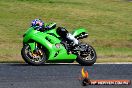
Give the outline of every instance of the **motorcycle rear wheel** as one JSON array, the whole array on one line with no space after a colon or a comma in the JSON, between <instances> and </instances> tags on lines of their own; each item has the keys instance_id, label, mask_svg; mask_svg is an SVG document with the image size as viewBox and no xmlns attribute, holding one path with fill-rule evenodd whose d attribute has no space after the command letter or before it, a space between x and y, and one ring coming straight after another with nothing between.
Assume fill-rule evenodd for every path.
<instances>
[{"instance_id":1,"label":"motorcycle rear wheel","mask_svg":"<svg viewBox=\"0 0 132 88\"><path fill-rule=\"evenodd\" d=\"M92 46L88 45L89 53L84 56L81 55L81 54L77 56L76 60L80 65L85 66L89 66L93 65L96 61L97 57L96 52L94 48Z\"/></svg>"},{"instance_id":2,"label":"motorcycle rear wheel","mask_svg":"<svg viewBox=\"0 0 132 88\"><path fill-rule=\"evenodd\" d=\"M29 64L30 65L35 65L36 66L44 64L46 60L46 56L44 50L43 49L39 49L41 53L40 55L38 54L36 54L32 53L29 45L24 45L21 51L21 55L25 62Z\"/></svg>"}]
</instances>

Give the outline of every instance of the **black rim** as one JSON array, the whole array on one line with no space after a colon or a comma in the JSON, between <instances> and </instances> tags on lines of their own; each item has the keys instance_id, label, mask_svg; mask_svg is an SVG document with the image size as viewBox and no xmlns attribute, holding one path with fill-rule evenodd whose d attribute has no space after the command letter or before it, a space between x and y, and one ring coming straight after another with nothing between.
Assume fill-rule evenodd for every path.
<instances>
[{"instance_id":1,"label":"black rim","mask_svg":"<svg viewBox=\"0 0 132 88\"><path fill-rule=\"evenodd\" d=\"M28 45L25 49L25 54L30 61L33 62L38 63L42 61L43 61L43 53L41 49L37 49L40 50L41 50L42 55L40 54L32 53L30 47Z\"/></svg>"},{"instance_id":2,"label":"black rim","mask_svg":"<svg viewBox=\"0 0 132 88\"><path fill-rule=\"evenodd\" d=\"M88 51L89 52L85 52L81 53L81 55L82 59L86 61L90 61L94 59L95 57L95 52L92 47L89 46Z\"/></svg>"}]
</instances>

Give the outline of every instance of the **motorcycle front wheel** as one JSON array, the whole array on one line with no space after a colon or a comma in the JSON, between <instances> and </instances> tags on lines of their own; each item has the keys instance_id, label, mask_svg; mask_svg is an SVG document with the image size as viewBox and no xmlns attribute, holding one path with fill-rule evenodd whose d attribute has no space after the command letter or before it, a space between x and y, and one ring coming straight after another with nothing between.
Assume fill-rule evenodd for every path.
<instances>
[{"instance_id":1,"label":"motorcycle front wheel","mask_svg":"<svg viewBox=\"0 0 132 88\"><path fill-rule=\"evenodd\" d=\"M89 45L87 45L87 50L88 48L87 52L84 53L80 52L81 53L77 56L76 61L81 65L85 66L89 66L93 65L96 61L97 57L95 49L91 46Z\"/></svg>"},{"instance_id":2,"label":"motorcycle front wheel","mask_svg":"<svg viewBox=\"0 0 132 88\"><path fill-rule=\"evenodd\" d=\"M21 55L25 62L29 64L30 65L36 65L34 66L39 65L40 65L44 64L46 60L46 56L44 50L40 48L37 48L37 51L33 52L31 52L31 49L29 45L24 45L21 51Z\"/></svg>"}]
</instances>

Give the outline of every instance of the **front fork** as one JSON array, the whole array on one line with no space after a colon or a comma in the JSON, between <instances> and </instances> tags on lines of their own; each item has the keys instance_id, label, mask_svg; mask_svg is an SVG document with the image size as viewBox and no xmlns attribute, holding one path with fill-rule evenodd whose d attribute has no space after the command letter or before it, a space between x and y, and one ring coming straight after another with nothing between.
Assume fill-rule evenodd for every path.
<instances>
[{"instance_id":1,"label":"front fork","mask_svg":"<svg viewBox=\"0 0 132 88\"><path fill-rule=\"evenodd\" d=\"M28 43L30 47L32 55L34 56L37 55L43 55L41 49L39 49L39 47L38 43L34 42L30 43Z\"/></svg>"}]
</instances>

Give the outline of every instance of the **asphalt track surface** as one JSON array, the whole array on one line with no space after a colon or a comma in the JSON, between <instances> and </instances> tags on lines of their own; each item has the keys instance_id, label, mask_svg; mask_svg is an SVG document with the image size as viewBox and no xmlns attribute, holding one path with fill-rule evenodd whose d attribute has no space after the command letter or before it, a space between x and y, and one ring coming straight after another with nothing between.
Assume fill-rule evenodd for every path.
<instances>
[{"instance_id":1,"label":"asphalt track surface","mask_svg":"<svg viewBox=\"0 0 132 88\"><path fill-rule=\"evenodd\" d=\"M80 81L78 79L81 75L80 71L81 71L82 66L75 64L51 64L40 66L30 66L26 64L0 64L0 88L132 88L132 84L130 85L96 85L82 86ZM85 70L87 70L91 79L127 79L132 80L132 64L96 64L92 66L85 66Z\"/></svg>"}]
</instances>

